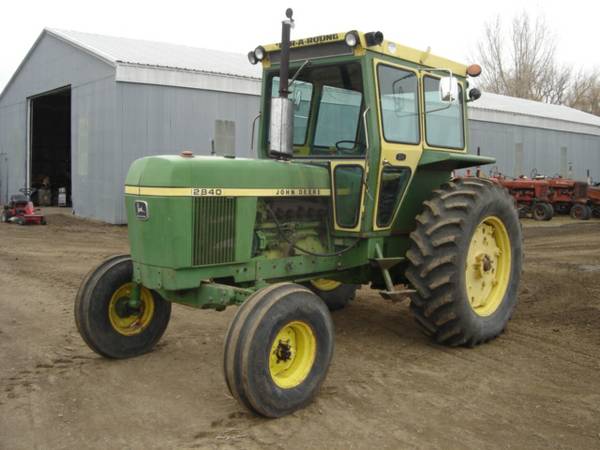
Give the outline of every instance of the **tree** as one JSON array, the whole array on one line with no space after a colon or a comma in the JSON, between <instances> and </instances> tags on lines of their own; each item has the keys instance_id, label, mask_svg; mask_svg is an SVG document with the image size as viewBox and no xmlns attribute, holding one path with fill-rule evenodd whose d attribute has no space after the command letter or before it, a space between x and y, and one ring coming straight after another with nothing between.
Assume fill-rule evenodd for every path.
<instances>
[{"instance_id":1,"label":"tree","mask_svg":"<svg viewBox=\"0 0 600 450\"><path fill-rule=\"evenodd\" d=\"M527 12L514 17L508 32L504 28L499 16L485 25L484 39L477 47L478 57L483 69L482 76L483 89L495 93L550 103L563 103L567 99L572 70L557 63L556 56L556 41L543 18L537 18L533 24Z\"/></svg>"},{"instance_id":2,"label":"tree","mask_svg":"<svg viewBox=\"0 0 600 450\"><path fill-rule=\"evenodd\" d=\"M600 116L600 70L596 69L591 71L581 71L573 77L566 102L568 106L593 114Z\"/></svg>"}]
</instances>

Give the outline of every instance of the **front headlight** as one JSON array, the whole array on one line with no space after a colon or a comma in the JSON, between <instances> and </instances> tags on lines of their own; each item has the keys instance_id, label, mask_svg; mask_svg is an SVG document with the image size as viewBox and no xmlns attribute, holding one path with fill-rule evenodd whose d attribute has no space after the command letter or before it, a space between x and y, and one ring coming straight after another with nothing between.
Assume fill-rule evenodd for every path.
<instances>
[{"instance_id":1,"label":"front headlight","mask_svg":"<svg viewBox=\"0 0 600 450\"><path fill-rule=\"evenodd\" d=\"M266 55L266 51L265 50L262 46L258 46L254 51L254 54L258 61L262 61Z\"/></svg>"},{"instance_id":2,"label":"front headlight","mask_svg":"<svg viewBox=\"0 0 600 450\"><path fill-rule=\"evenodd\" d=\"M353 31L346 33L345 38L345 43L350 47L355 47L358 43L359 39L357 33Z\"/></svg>"}]
</instances>

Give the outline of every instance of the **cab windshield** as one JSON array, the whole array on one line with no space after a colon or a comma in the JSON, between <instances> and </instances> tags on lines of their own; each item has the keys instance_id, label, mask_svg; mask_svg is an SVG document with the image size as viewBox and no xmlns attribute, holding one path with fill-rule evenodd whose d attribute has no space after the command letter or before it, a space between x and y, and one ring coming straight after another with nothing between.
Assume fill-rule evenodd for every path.
<instances>
[{"instance_id":1,"label":"cab windshield","mask_svg":"<svg viewBox=\"0 0 600 450\"><path fill-rule=\"evenodd\" d=\"M294 155L298 157L319 158L346 157L350 158L365 155L365 140L361 117L364 105L362 75L360 63L348 63L340 65L304 67L290 89L289 98L294 102L294 130L293 135ZM279 76L275 73L270 75L268 85L271 91L271 97L279 96Z\"/></svg>"}]
</instances>

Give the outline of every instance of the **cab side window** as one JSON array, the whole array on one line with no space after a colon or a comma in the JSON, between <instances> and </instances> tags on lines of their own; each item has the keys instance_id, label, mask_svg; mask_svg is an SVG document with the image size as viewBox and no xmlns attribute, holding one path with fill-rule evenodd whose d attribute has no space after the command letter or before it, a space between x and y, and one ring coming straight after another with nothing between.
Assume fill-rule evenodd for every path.
<instances>
[{"instance_id":1,"label":"cab side window","mask_svg":"<svg viewBox=\"0 0 600 450\"><path fill-rule=\"evenodd\" d=\"M426 141L428 145L440 147L461 149L464 148L463 95L462 87L459 83L459 92L458 99L450 104L445 103L441 101L439 93L439 79L427 75L424 79Z\"/></svg>"},{"instance_id":2,"label":"cab side window","mask_svg":"<svg viewBox=\"0 0 600 450\"><path fill-rule=\"evenodd\" d=\"M380 104L383 126L384 139L389 142L412 144L420 143L418 80L416 73L387 65L379 64L378 69Z\"/></svg>"}]
</instances>

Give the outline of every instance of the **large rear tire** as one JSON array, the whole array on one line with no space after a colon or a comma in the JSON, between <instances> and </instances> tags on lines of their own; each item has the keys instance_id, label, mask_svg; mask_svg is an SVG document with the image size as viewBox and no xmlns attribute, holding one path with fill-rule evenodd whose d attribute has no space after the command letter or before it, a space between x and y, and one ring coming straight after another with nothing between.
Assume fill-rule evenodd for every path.
<instances>
[{"instance_id":1,"label":"large rear tire","mask_svg":"<svg viewBox=\"0 0 600 450\"><path fill-rule=\"evenodd\" d=\"M127 358L136 356L149 352L160 339L167 327L171 312L171 303L163 299L159 294L144 287L140 286L140 306L132 310L128 303L132 288L133 268L131 259L127 254L109 258L87 274L82 283L77 294L74 309L76 325L83 339L92 350L101 355L110 358Z\"/></svg>"},{"instance_id":2,"label":"large rear tire","mask_svg":"<svg viewBox=\"0 0 600 450\"><path fill-rule=\"evenodd\" d=\"M330 311L334 311L342 309L349 305L355 298L358 285L346 284L332 280L326 279L315 279L307 283L307 287L320 297L325 303Z\"/></svg>"},{"instance_id":3,"label":"large rear tire","mask_svg":"<svg viewBox=\"0 0 600 450\"><path fill-rule=\"evenodd\" d=\"M417 218L417 228L410 236L412 242L407 257L410 263L406 275L417 292L411 296L411 309L420 326L439 343L454 346L461 345L474 346L494 338L504 331L517 303L517 292L522 266L522 239L520 223L511 197L505 189L487 179L475 178L463 178L450 183L435 191L434 197L424 203L424 210Z\"/></svg>"},{"instance_id":4,"label":"large rear tire","mask_svg":"<svg viewBox=\"0 0 600 450\"><path fill-rule=\"evenodd\" d=\"M224 374L229 391L244 406L255 413L268 417L280 417L291 413L309 404L317 393L327 373L333 353L334 341L334 332L330 314L322 300L306 287L291 283L280 283L261 289L247 299L237 312L226 334L224 350Z\"/></svg>"}]
</instances>

